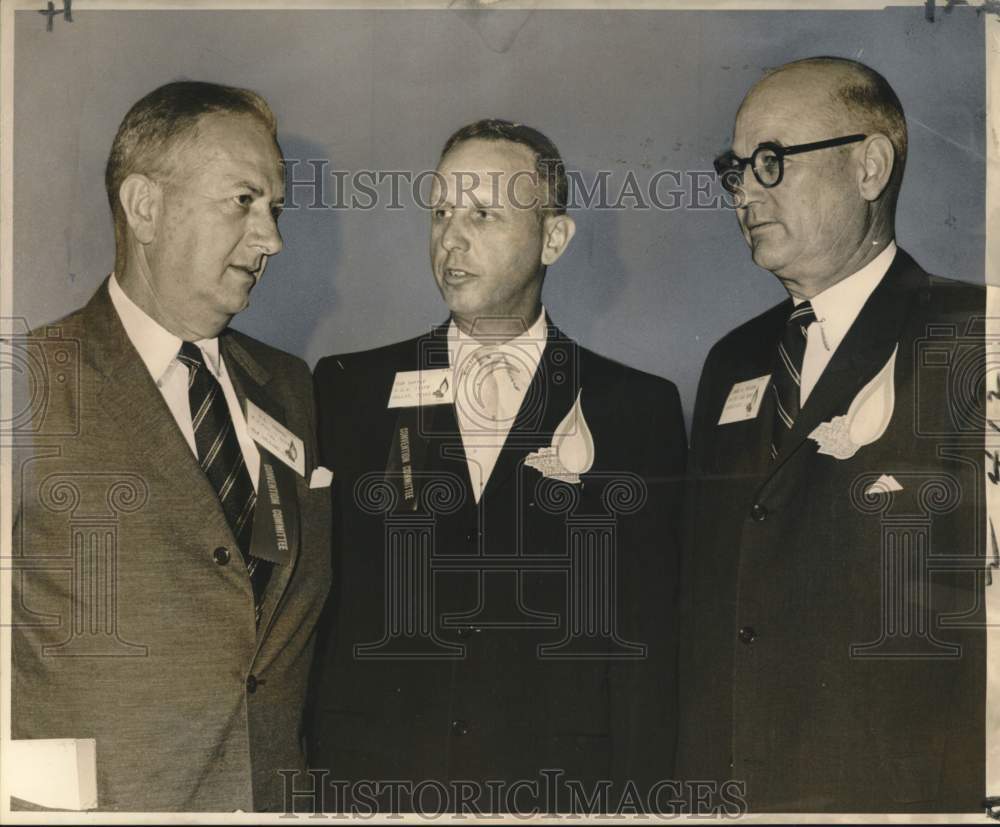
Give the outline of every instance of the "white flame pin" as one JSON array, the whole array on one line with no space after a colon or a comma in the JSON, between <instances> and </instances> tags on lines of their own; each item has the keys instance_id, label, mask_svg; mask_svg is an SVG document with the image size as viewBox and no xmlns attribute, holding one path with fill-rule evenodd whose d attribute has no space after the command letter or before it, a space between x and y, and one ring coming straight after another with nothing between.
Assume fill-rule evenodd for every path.
<instances>
[{"instance_id":1,"label":"white flame pin","mask_svg":"<svg viewBox=\"0 0 1000 827\"><path fill-rule=\"evenodd\" d=\"M593 466L595 455L593 437L583 414L581 403L582 390L581 388L572 407L553 433L552 444L528 455L525 460L525 464L541 472L544 476L557 478L569 483L580 484L580 474L586 473Z\"/></svg>"},{"instance_id":2,"label":"white flame pin","mask_svg":"<svg viewBox=\"0 0 1000 827\"><path fill-rule=\"evenodd\" d=\"M835 417L828 422L822 423L808 436L818 443L818 453L832 456L840 460L850 459L861 447L875 442L883 435L891 419L895 403L894 380L894 370L898 343L890 358L874 378L859 391L845 415Z\"/></svg>"}]
</instances>

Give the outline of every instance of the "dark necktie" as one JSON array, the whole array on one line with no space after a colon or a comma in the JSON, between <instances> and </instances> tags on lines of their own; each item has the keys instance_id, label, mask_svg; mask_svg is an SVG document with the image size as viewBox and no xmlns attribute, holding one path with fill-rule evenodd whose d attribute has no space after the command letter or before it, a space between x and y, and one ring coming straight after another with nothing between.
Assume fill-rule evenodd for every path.
<instances>
[{"instance_id":1,"label":"dark necktie","mask_svg":"<svg viewBox=\"0 0 1000 827\"><path fill-rule=\"evenodd\" d=\"M788 318L778 348L778 357L771 384L775 398L775 413L773 433L770 449L770 456L773 461L786 445L788 436L800 411L800 396L801 372L807 341L807 329L817 318L810 302L806 301L793 308Z\"/></svg>"},{"instance_id":2,"label":"dark necktie","mask_svg":"<svg viewBox=\"0 0 1000 827\"><path fill-rule=\"evenodd\" d=\"M200 349L191 342L183 342L177 358L189 368L189 400L198 458L202 469L217 493L225 515L242 554L253 588L256 623L260 621L264 592L271 573L272 563L250 555L250 549L256 496L221 385L207 368Z\"/></svg>"}]
</instances>

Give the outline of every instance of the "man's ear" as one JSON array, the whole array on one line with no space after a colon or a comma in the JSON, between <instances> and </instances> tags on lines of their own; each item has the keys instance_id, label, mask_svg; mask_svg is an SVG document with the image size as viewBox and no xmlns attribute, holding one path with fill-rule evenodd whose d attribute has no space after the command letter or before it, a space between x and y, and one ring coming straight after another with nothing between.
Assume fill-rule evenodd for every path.
<instances>
[{"instance_id":1,"label":"man's ear","mask_svg":"<svg viewBox=\"0 0 1000 827\"><path fill-rule=\"evenodd\" d=\"M890 179L895 159L894 147L888 137L880 133L869 135L862 146L861 167L858 174L858 182L859 192L864 199L870 202L874 201L882 194Z\"/></svg>"},{"instance_id":2,"label":"man's ear","mask_svg":"<svg viewBox=\"0 0 1000 827\"><path fill-rule=\"evenodd\" d=\"M146 175L132 173L124 180L119 189L119 198L128 224L137 241L146 245L155 238L157 225L161 213L162 199L162 187Z\"/></svg>"},{"instance_id":3,"label":"man's ear","mask_svg":"<svg viewBox=\"0 0 1000 827\"><path fill-rule=\"evenodd\" d=\"M541 263L546 266L553 264L563 253L568 246L575 233L575 222L571 217L565 214L549 214L543 218L543 247L541 257Z\"/></svg>"}]
</instances>

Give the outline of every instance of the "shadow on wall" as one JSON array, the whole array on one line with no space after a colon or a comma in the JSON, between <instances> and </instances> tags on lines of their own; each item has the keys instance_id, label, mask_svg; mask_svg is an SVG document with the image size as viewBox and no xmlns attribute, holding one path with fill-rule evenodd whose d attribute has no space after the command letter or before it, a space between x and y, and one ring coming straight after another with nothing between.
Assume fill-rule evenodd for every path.
<instances>
[{"instance_id":1,"label":"shadow on wall","mask_svg":"<svg viewBox=\"0 0 1000 827\"><path fill-rule=\"evenodd\" d=\"M312 209L314 192L311 186L300 183L313 177L314 168L302 160L286 172L286 209L278 223L284 242L283 252L269 263L263 280L253 294L250 307L235 319L234 327L247 331L267 330L266 343L291 353L302 355L308 352L310 342L317 339L329 341L334 337L324 326L332 325L330 309L338 303L337 278L347 270L339 258L343 249L339 213L335 210L320 207ZM329 148L298 136L281 135L282 148L285 159L316 159L329 157ZM320 176L335 165L332 159L328 168L319 167ZM298 182L293 191L290 180ZM273 318L280 311L281 319Z\"/></svg>"},{"instance_id":2,"label":"shadow on wall","mask_svg":"<svg viewBox=\"0 0 1000 827\"><path fill-rule=\"evenodd\" d=\"M563 257L550 268L546 275L543 298L547 308L563 331L584 346L602 352L596 344L598 318L612 309L622 298L624 282L629 276L626 263L619 251L620 223L628 211L601 209L590 207L570 208L569 213L576 223L576 234ZM597 169L577 167L583 181L595 181ZM568 314L560 314L559 307L570 309Z\"/></svg>"}]
</instances>

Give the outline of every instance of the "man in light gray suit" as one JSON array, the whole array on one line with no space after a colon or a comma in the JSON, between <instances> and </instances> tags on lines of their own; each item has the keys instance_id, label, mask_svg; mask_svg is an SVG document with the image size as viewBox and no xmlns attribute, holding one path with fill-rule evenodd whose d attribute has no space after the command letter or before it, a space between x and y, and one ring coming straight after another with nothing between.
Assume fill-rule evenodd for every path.
<instances>
[{"instance_id":1,"label":"man in light gray suit","mask_svg":"<svg viewBox=\"0 0 1000 827\"><path fill-rule=\"evenodd\" d=\"M301 716L316 621L330 584L328 491L316 470L312 386L305 363L228 328L232 316L244 309L268 259L283 247L276 223L283 199L284 175L274 116L265 101L253 92L206 83L177 82L156 89L133 106L118 129L107 166L106 183L115 223L116 267L85 307L21 341L20 353L37 372L28 419L14 436L23 443L14 469L13 734L15 739L95 738L98 809L134 811L279 810L284 802L281 771L303 768Z\"/></svg>"}]
</instances>

